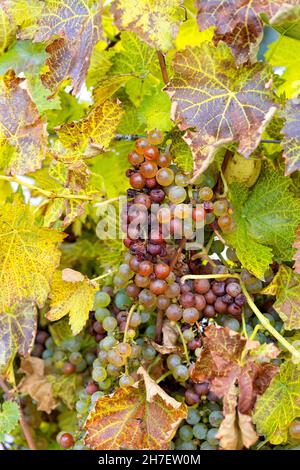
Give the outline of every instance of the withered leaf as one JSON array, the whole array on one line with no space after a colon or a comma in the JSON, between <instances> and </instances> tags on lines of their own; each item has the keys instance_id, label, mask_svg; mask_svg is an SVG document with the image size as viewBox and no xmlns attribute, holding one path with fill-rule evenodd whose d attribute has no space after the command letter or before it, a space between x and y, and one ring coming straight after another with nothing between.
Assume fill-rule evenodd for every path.
<instances>
[{"instance_id":1,"label":"withered leaf","mask_svg":"<svg viewBox=\"0 0 300 470\"><path fill-rule=\"evenodd\" d=\"M296 237L293 246L296 250L296 252L293 259L295 261L294 265L294 269L296 273L300 274L300 226L299 226L296 233Z\"/></svg>"}]
</instances>

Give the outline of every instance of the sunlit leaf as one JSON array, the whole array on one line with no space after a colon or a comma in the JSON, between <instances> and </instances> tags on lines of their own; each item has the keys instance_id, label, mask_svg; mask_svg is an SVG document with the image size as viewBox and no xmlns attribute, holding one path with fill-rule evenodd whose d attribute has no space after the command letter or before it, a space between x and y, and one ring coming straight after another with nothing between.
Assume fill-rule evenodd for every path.
<instances>
[{"instance_id":1,"label":"sunlit leaf","mask_svg":"<svg viewBox=\"0 0 300 470\"><path fill-rule=\"evenodd\" d=\"M5 401L0 407L0 441L3 441L5 437L5 434L9 434L16 426L18 422L20 414L19 410L19 406L15 402L11 401Z\"/></svg>"},{"instance_id":2,"label":"sunlit leaf","mask_svg":"<svg viewBox=\"0 0 300 470\"><path fill-rule=\"evenodd\" d=\"M289 175L295 171L300 169L300 101L288 101L284 113L284 117L286 118L286 122L282 130L284 136L283 143L284 151L283 155L285 159L286 163L286 175Z\"/></svg>"}]
</instances>

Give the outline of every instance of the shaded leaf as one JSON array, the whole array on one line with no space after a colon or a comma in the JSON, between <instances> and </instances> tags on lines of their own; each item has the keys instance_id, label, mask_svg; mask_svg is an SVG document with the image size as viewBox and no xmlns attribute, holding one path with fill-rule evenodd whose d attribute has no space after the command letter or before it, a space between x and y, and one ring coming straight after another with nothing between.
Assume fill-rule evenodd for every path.
<instances>
[{"instance_id":1,"label":"shaded leaf","mask_svg":"<svg viewBox=\"0 0 300 470\"><path fill-rule=\"evenodd\" d=\"M300 40L300 6L298 0L290 0L287 2L278 0L274 3L283 4L282 6L271 19L270 22L273 28L279 32L282 36L286 36Z\"/></svg>"},{"instance_id":2,"label":"shaded leaf","mask_svg":"<svg viewBox=\"0 0 300 470\"><path fill-rule=\"evenodd\" d=\"M42 359L35 357L29 357L21 360L21 365L20 372L23 372L26 376L21 381L18 386L20 393L29 394L37 403L37 409L49 413L57 406L57 404L54 398L51 384L49 383L45 374L45 369L44 362Z\"/></svg>"},{"instance_id":3,"label":"shaded leaf","mask_svg":"<svg viewBox=\"0 0 300 470\"><path fill-rule=\"evenodd\" d=\"M51 295L51 301L50 310L47 315L47 318L51 321L57 321L69 313L69 322L74 335L78 334L83 328L88 320L89 314L93 307L94 297L97 290L97 286L93 282L86 278L75 281L67 281L62 278L65 271L55 273L52 284Z\"/></svg>"},{"instance_id":4,"label":"shaded leaf","mask_svg":"<svg viewBox=\"0 0 300 470\"><path fill-rule=\"evenodd\" d=\"M101 19L102 9L102 3L99 2L94 12L83 0L47 0L44 10L38 23L38 28L34 38L35 42L42 42L55 39L46 49L50 56L47 62L49 70L44 77L44 82L52 91L56 91L57 87L66 79L71 78L73 87L73 93L77 95L83 83L89 66L90 58L93 48L100 38L102 33Z\"/></svg>"},{"instance_id":5,"label":"shaded leaf","mask_svg":"<svg viewBox=\"0 0 300 470\"><path fill-rule=\"evenodd\" d=\"M174 435L180 423L187 415L186 405L178 402L164 392L148 375L144 369L140 368L137 372L144 377L134 386L118 389L112 395L101 398L96 402L94 410L89 415L85 424L86 434L85 441L88 447L96 450L123 449L148 449L165 450L169 449L169 444Z\"/></svg>"},{"instance_id":6,"label":"shaded leaf","mask_svg":"<svg viewBox=\"0 0 300 470\"><path fill-rule=\"evenodd\" d=\"M296 273L300 274L300 227L299 225L296 233L296 237L295 240L293 244L293 248L296 249L296 253L293 258L294 262L295 261L294 265L294 269Z\"/></svg>"},{"instance_id":7,"label":"shaded leaf","mask_svg":"<svg viewBox=\"0 0 300 470\"><path fill-rule=\"evenodd\" d=\"M32 301L23 301L16 304L10 308L6 308L0 315L1 320L0 323L0 375L4 375L8 380L13 381L13 362L17 353L23 356L27 356L30 352L33 346L37 325L37 312Z\"/></svg>"},{"instance_id":8,"label":"shaded leaf","mask_svg":"<svg viewBox=\"0 0 300 470\"><path fill-rule=\"evenodd\" d=\"M165 52L172 48L173 42L177 34L179 25L184 16L181 7L183 4L182 0L157 0L153 3L146 0L116 0L113 4L111 8L117 26L121 31L122 29L133 31L139 35L141 39L156 49Z\"/></svg>"},{"instance_id":9,"label":"shaded leaf","mask_svg":"<svg viewBox=\"0 0 300 470\"><path fill-rule=\"evenodd\" d=\"M200 47L187 48L182 52L176 54L174 62L174 77L166 88L173 102L173 110L172 117L177 122L181 130L186 130L185 139L190 146L194 156L194 179L207 168L213 158L216 151L220 146L233 142L238 142L238 150L244 157L248 158L258 145L263 131L276 109L270 89L270 69L261 63L250 66L237 67L228 47L222 43L216 48L204 42Z\"/></svg>"},{"instance_id":10,"label":"shaded leaf","mask_svg":"<svg viewBox=\"0 0 300 470\"><path fill-rule=\"evenodd\" d=\"M287 266L281 265L278 272L270 283L262 292L263 294L276 296L276 299L272 307L277 311L283 322L285 329L290 330L300 328L300 276Z\"/></svg>"},{"instance_id":11,"label":"shaded leaf","mask_svg":"<svg viewBox=\"0 0 300 470\"><path fill-rule=\"evenodd\" d=\"M37 223L33 214L32 210L29 206L17 201L13 203L2 204L0 214L0 281L1 285L0 296L0 304L2 311L8 306L16 304L20 299L27 298L36 302L39 306L43 305L48 295L53 274L59 264L60 256L58 245L63 239L64 235L52 230L40 227Z\"/></svg>"},{"instance_id":12,"label":"shaded leaf","mask_svg":"<svg viewBox=\"0 0 300 470\"><path fill-rule=\"evenodd\" d=\"M19 414L19 409L18 405L14 402L10 401L5 401L0 407L0 441L4 441L5 434L9 434L16 426L18 422L20 413Z\"/></svg>"},{"instance_id":13,"label":"shaded leaf","mask_svg":"<svg viewBox=\"0 0 300 470\"><path fill-rule=\"evenodd\" d=\"M277 445L288 440L288 430L289 426L295 418L300 417L300 366L293 364L292 360L288 360L281 365L279 374L274 379L264 394L258 398L253 419L259 433L264 435L267 440L271 443Z\"/></svg>"},{"instance_id":14,"label":"shaded leaf","mask_svg":"<svg viewBox=\"0 0 300 470\"><path fill-rule=\"evenodd\" d=\"M6 0L2 0L0 7L0 54L3 54L5 51L14 40L16 36L17 28L17 24L13 20L12 16L9 13L9 4Z\"/></svg>"},{"instance_id":15,"label":"shaded leaf","mask_svg":"<svg viewBox=\"0 0 300 470\"><path fill-rule=\"evenodd\" d=\"M59 375L55 375L49 374L51 375L47 375L47 381L51 384L53 396L60 399L64 402L69 409L73 409L77 400L77 386L76 373L69 376Z\"/></svg>"},{"instance_id":16,"label":"shaded leaf","mask_svg":"<svg viewBox=\"0 0 300 470\"><path fill-rule=\"evenodd\" d=\"M41 167L45 154L47 143L47 136L45 124L39 114L35 104L32 100L26 88L27 84L26 80L16 77L14 72L10 71L5 74L0 83L0 148L5 149L9 145L11 152L4 151L4 156L0 157L0 167L4 168L7 174L24 174L37 169Z\"/></svg>"},{"instance_id":17,"label":"shaded leaf","mask_svg":"<svg viewBox=\"0 0 300 470\"><path fill-rule=\"evenodd\" d=\"M284 137L282 142L284 149L283 157L285 158L285 162L286 166L285 174L289 175L295 171L300 169L300 103L298 99L294 101L288 101L285 108L284 112L284 116L286 120L285 124L282 130Z\"/></svg>"}]
</instances>

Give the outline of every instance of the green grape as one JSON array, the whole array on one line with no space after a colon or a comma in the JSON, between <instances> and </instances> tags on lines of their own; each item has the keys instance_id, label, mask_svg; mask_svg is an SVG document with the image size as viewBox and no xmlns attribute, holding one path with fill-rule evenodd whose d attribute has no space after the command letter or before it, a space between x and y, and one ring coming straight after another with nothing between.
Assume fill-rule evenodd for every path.
<instances>
[{"instance_id":1,"label":"green grape","mask_svg":"<svg viewBox=\"0 0 300 470\"><path fill-rule=\"evenodd\" d=\"M146 328L145 332L145 336L150 338L154 340L156 335L156 329L155 325L150 325Z\"/></svg>"},{"instance_id":2,"label":"green grape","mask_svg":"<svg viewBox=\"0 0 300 470\"><path fill-rule=\"evenodd\" d=\"M111 387L112 383L111 379L109 378L107 378L107 379L101 382L98 382L98 385L100 389L105 391L109 389Z\"/></svg>"},{"instance_id":3,"label":"green grape","mask_svg":"<svg viewBox=\"0 0 300 470\"><path fill-rule=\"evenodd\" d=\"M197 450L197 448L196 444L191 441L189 442L184 442L176 447L177 450Z\"/></svg>"},{"instance_id":4,"label":"green grape","mask_svg":"<svg viewBox=\"0 0 300 470\"><path fill-rule=\"evenodd\" d=\"M270 322L272 326L275 326L275 320L273 316L274 315L272 315L268 313L264 313L265 318L267 318Z\"/></svg>"},{"instance_id":5,"label":"green grape","mask_svg":"<svg viewBox=\"0 0 300 470\"><path fill-rule=\"evenodd\" d=\"M176 380L180 382L182 382L186 381L189 377L189 372L187 367L181 364L175 367L172 372L175 379Z\"/></svg>"},{"instance_id":6,"label":"green grape","mask_svg":"<svg viewBox=\"0 0 300 470\"><path fill-rule=\"evenodd\" d=\"M93 405L96 401L104 396L104 393L102 391L98 391L94 393L91 397L91 402Z\"/></svg>"},{"instance_id":7,"label":"green grape","mask_svg":"<svg viewBox=\"0 0 300 470\"><path fill-rule=\"evenodd\" d=\"M101 382L105 380L107 377L107 373L105 368L103 367L95 367L97 368L93 368L92 375L93 380L97 382Z\"/></svg>"},{"instance_id":8,"label":"green grape","mask_svg":"<svg viewBox=\"0 0 300 470\"><path fill-rule=\"evenodd\" d=\"M213 197L213 190L208 186L203 186L199 191L199 198L204 201L208 201L212 199Z\"/></svg>"},{"instance_id":9,"label":"green grape","mask_svg":"<svg viewBox=\"0 0 300 470\"><path fill-rule=\"evenodd\" d=\"M82 354L78 352L72 352L69 356L69 362L70 362L75 365L76 365L80 364L83 359Z\"/></svg>"},{"instance_id":10,"label":"green grape","mask_svg":"<svg viewBox=\"0 0 300 470\"><path fill-rule=\"evenodd\" d=\"M131 353L130 357L131 359L135 359L140 357L142 353L142 347L138 344L132 344Z\"/></svg>"},{"instance_id":11,"label":"green grape","mask_svg":"<svg viewBox=\"0 0 300 470\"><path fill-rule=\"evenodd\" d=\"M200 450L205 450L203 451L212 450L217 450L217 447L214 445L209 444L207 441L204 441L200 446Z\"/></svg>"},{"instance_id":12,"label":"green grape","mask_svg":"<svg viewBox=\"0 0 300 470\"><path fill-rule=\"evenodd\" d=\"M143 357L147 360L151 360L156 356L156 352L154 348L150 345L144 345L142 353L143 353Z\"/></svg>"},{"instance_id":13,"label":"green grape","mask_svg":"<svg viewBox=\"0 0 300 470\"><path fill-rule=\"evenodd\" d=\"M147 311L142 311L141 314L141 323L148 323L150 319L151 315L151 313Z\"/></svg>"},{"instance_id":14,"label":"green grape","mask_svg":"<svg viewBox=\"0 0 300 470\"><path fill-rule=\"evenodd\" d=\"M228 210L228 201L224 199L220 200L218 200L214 202L214 207L213 211L216 216L218 216L218 217L226 214Z\"/></svg>"},{"instance_id":15,"label":"green grape","mask_svg":"<svg viewBox=\"0 0 300 470\"><path fill-rule=\"evenodd\" d=\"M94 360L92 366L93 364L93 368L95 368L102 367L103 363L102 359L100 359L99 357ZM107 354L106 351L105 353ZM102 352L101 350L100 352Z\"/></svg>"},{"instance_id":16,"label":"green grape","mask_svg":"<svg viewBox=\"0 0 300 470\"><path fill-rule=\"evenodd\" d=\"M45 345L46 349L53 351L54 351L55 347L55 344L52 338L53 337L50 337L46 340Z\"/></svg>"},{"instance_id":17,"label":"green grape","mask_svg":"<svg viewBox=\"0 0 300 470\"><path fill-rule=\"evenodd\" d=\"M169 370L173 370L176 367L181 364L181 357L176 354L170 354L167 359L167 365L169 369Z\"/></svg>"},{"instance_id":18,"label":"green grape","mask_svg":"<svg viewBox=\"0 0 300 470\"><path fill-rule=\"evenodd\" d=\"M74 337L64 341L63 343L65 344L65 349L69 352L79 352L81 348L81 346L82 338L78 336L79 337Z\"/></svg>"},{"instance_id":19,"label":"green grape","mask_svg":"<svg viewBox=\"0 0 300 470\"><path fill-rule=\"evenodd\" d=\"M114 365L118 367L120 367L124 364L124 360L122 356L115 350L111 350L109 351L108 352L108 359L109 363Z\"/></svg>"},{"instance_id":20,"label":"green grape","mask_svg":"<svg viewBox=\"0 0 300 470\"><path fill-rule=\"evenodd\" d=\"M227 327L234 331L238 332L240 329L240 325L239 321L233 318L225 318L225 319L223 323L224 327Z\"/></svg>"},{"instance_id":21,"label":"green grape","mask_svg":"<svg viewBox=\"0 0 300 470\"><path fill-rule=\"evenodd\" d=\"M113 331L117 327L118 323L115 317L111 316L106 316L108 317L105 317L102 324L104 329L107 331Z\"/></svg>"},{"instance_id":22,"label":"green grape","mask_svg":"<svg viewBox=\"0 0 300 470\"><path fill-rule=\"evenodd\" d=\"M53 360L56 362L60 361L64 361L66 358L66 356L64 352L59 350L56 350L53 355Z\"/></svg>"},{"instance_id":23,"label":"green grape","mask_svg":"<svg viewBox=\"0 0 300 470\"><path fill-rule=\"evenodd\" d=\"M188 424L193 425L198 424L200 420L200 416L198 411L194 408L190 407L188 410L188 414L186 420Z\"/></svg>"},{"instance_id":24,"label":"green grape","mask_svg":"<svg viewBox=\"0 0 300 470\"><path fill-rule=\"evenodd\" d=\"M128 282L128 280L126 280L122 277L117 274L116 274L113 279L113 283L114 285L117 289L121 289L125 288Z\"/></svg>"},{"instance_id":25,"label":"green grape","mask_svg":"<svg viewBox=\"0 0 300 470\"><path fill-rule=\"evenodd\" d=\"M219 442L217 438L216 439L217 432L218 434L218 429L216 428L212 428L207 432L207 436L206 439L209 444L213 446L216 445L218 445Z\"/></svg>"},{"instance_id":26,"label":"green grape","mask_svg":"<svg viewBox=\"0 0 300 470\"><path fill-rule=\"evenodd\" d=\"M175 184L178 186L188 186L190 178L190 176L182 174L183 173L177 173L175 176Z\"/></svg>"},{"instance_id":27,"label":"green grape","mask_svg":"<svg viewBox=\"0 0 300 470\"><path fill-rule=\"evenodd\" d=\"M88 365L91 365L95 359L96 358L95 354L91 352L87 352L85 356L85 359Z\"/></svg>"},{"instance_id":28,"label":"green grape","mask_svg":"<svg viewBox=\"0 0 300 470\"><path fill-rule=\"evenodd\" d=\"M183 331L183 336L186 342L191 342L194 338L195 336L193 331L191 330L193 329L188 329Z\"/></svg>"},{"instance_id":29,"label":"green grape","mask_svg":"<svg viewBox=\"0 0 300 470\"><path fill-rule=\"evenodd\" d=\"M184 188L180 186L174 186L169 190L168 194L169 200L170 198L171 203L175 204L179 204L183 202L186 198L186 192Z\"/></svg>"},{"instance_id":30,"label":"green grape","mask_svg":"<svg viewBox=\"0 0 300 470\"><path fill-rule=\"evenodd\" d=\"M94 306L95 311L98 308L102 307L106 307L110 304L111 300L110 295L109 297L108 293L102 291L98 291L95 295Z\"/></svg>"},{"instance_id":31,"label":"green grape","mask_svg":"<svg viewBox=\"0 0 300 470\"><path fill-rule=\"evenodd\" d=\"M208 213L206 214L205 223L208 224L212 224L215 220L215 215L212 213Z\"/></svg>"},{"instance_id":32,"label":"green grape","mask_svg":"<svg viewBox=\"0 0 300 470\"><path fill-rule=\"evenodd\" d=\"M209 422L212 427L219 427L224 418L222 412L220 411L212 411L209 416Z\"/></svg>"},{"instance_id":33,"label":"green grape","mask_svg":"<svg viewBox=\"0 0 300 470\"><path fill-rule=\"evenodd\" d=\"M120 377L119 382L119 386L121 387L125 387L132 386L134 383L134 378L129 375L124 375Z\"/></svg>"},{"instance_id":34,"label":"green grape","mask_svg":"<svg viewBox=\"0 0 300 470\"><path fill-rule=\"evenodd\" d=\"M128 264L123 263L123 264L120 265L118 271L118 275L124 279L124 280L128 280L132 278L134 274L131 270Z\"/></svg>"},{"instance_id":35,"label":"green grape","mask_svg":"<svg viewBox=\"0 0 300 470\"><path fill-rule=\"evenodd\" d=\"M117 343L117 340L112 336L107 336L100 341L99 346L101 350L108 351L114 347Z\"/></svg>"},{"instance_id":36,"label":"green grape","mask_svg":"<svg viewBox=\"0 0 300 470\"><path fill-rule=\"evenodd\" d=\"M141 323L141 316L138 311L134 311L130 319L129 325L131 328L135 328L139 326Z\"/></svg>"},{"instance_id":37,"label":"green grape","mask_svg":"<svg viewBox=\"0 0 300 470\"><path fill-rule=\"evenodd\" d=\"M192 427L188 425L183 425L179 430L179 436L182 441L187 442L192 440L193 436L193 429Z\"/></svg>"},{"instance_id":38,"label":"green grape","mask_svg":"<svg viewBox=\"0 0 300 470\"><path fill-rule=\"evenodd\" d=\"M44 350L42 354L42 357L45 361L45 359L52 358L53 356L53 351L52 351L48 349L47 349L45 350Z\"/></svg>"},{"instance_id":39,"label":"green grape","mask_svg":"<svg viewBox=\"0 0 300 470\"><path fill-rule=\"evenodd\" d=\"M87 364L84 358L77 366L76 364L76 372L79 373L83 372L86 368L87 366Z\"/></svg>"},{"instance_id":40,"label":"green grape","mask_svg":"<svg viewBox=\"0 0 300 470\"><path fill-rule=\"evenodd\" d=\"M98 322L102 323L104 319L110 315L110 311L106 308L100 307L102 308L97 308L95 312L95 317Z\"/></svg>"},{"instance_id":41,"label":"green grape","mask_svg":"<svg viewBox=\"0 0 300 470\"><path fill-rule=\"evenodd\" d=\"M114 302L117 308L121 310L126 310L130 308L132 304L132 299L126 294L124 290L121 290L117 292L114 298Z\"/></svg>"},{"instance_id":42,"label":"green grape","mask_svg":"<svg viewBox=\"0 0 300 470\"><path fill-rule=\"evenodd\" d=\"M83 414L85 414L88 410L88 403L84 401L80 400L78 401L77 401L75 406L78 413Z\"/></svg>"},{"instance_id":43,"label":"green grape","mask_svg":"<svg viewBox=\"0 0 300 470\"><path fill-rule=\"evenodd\" d=\"M193 426L193 433L194 437L200 440L202 440L206 439L208 429L206 425L202 423L198 423Z\"/></svg>"},{"instance_id":44,"label":"green grape","mask_svg":"<svg viewBox=\"0 0 300 470\"><path fill-rule=\"evenodd\" d=\"M158 183L162 186L166 187L171 185L173 183L174 179L174 172L169 168L160 168L156 174L156 179Z\"/></svg>"},{"instance_id":45,"label":"green grape","mask_svg":"<svg viewBox=\"0 0 300 470\"><path fill-rule=\"evenodd\" d=\"M44 358L44 363L45 367L51 367L53 365L52 358L53 357L49 357L45 359Z\"/></svg>"},{"instance_id":46,"label":"green grape","mask_svg":"<svg viewBox=\"0 0 300 470\"><path fill-rule=\"evenodd\" d=\"M107 366L106 371L107 369L107 375L109 375L111 377L118 377L120 373L120 368L116 366L113 364L109 363Z\"/></svg>"},{"instance_id":47,"label":"green grape","mask_svg":"<svg viewBox=\"0 0 300 470\"><path fill-rule=\"evenodd\" d=\"M207 406L207 410L214 411L220 411L221 409L220 405L218 403L214 402L209 401L211 402L207 403L206 408Z\"/></svg>"}]
</instances>

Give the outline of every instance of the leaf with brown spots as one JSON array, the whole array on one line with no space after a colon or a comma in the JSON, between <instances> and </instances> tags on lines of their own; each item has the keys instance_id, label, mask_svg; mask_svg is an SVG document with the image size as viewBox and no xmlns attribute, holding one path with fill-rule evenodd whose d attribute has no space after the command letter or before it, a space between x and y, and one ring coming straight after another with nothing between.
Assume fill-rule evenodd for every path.
<instances>
[{"instance_id":1,"label":"leaf with brown spots","mask_svg":"<svg viewBox=\"0 0 300 470\"><path fill-rule=\"evenodd\" d=\"M285 124L282 130L282 133L284 136L282 143L284 150L283 156L285 160L285 174L289 175L295 171L300 171L300 100L298 99L287 101L286 106L284 112L284 116L286 120Z\"/></svg>"},{"instance_id":2,"label":"leaf with brown spots","mask_svg":"<svg viewBox=\"0 0 300 470\"><path fill-rule=\"evenodd\" d=\"M270 88L271 84L271 69L260 63L250 66L237 67L228 47L223 43L216 48L206 42L197 47L189 48L176 54L173 65L174 71L174 77L166 88L173 102L172 117L182 131L186 131L184 138L191 148L194 158L194 175L193 180L209 166L218 148L230 143L238 143L237 151L247 159L258 145L263 131L275 112L276 108Z\"/></svg>"},{"instance_id":3,"label":"leaf with brown spots","mask_svg":"<svg viewBox=\"0 0 300 470\"><path fill-rule=\"evenodd\" d=\"M27 90L27 82L25 79L16 77L14 71L9 71L4 75L0 81L0 148L1 152L0 159L0 168L3 168L7 174L25 174L40 168L46 155L47 139L46 124L39 114L36 105L32 100Z\"/></svg>"},{"instance_id":4,"label":"leaf with brown spots","mask_svg":"<svg viewBox=\"0 0 300 470\"><path fill-rule=\"evenodd\" d=\"M38 23L38 28L34 38L34 42L42 42L52 40L47 49L50 56L46 63L49 69L43 78L45 85L55 92L61 83L65 80L71 78L74 95L78 93L84 81L89 66L91 54L94 46L101 37L102 31L101 19L102 15L102 4L101 0L95 8L90 8L84 0L47 0L44 10Z\"/></svg>"},{"instance_id":5,"label":"leaf with brown spots","mask_svg":"<svg viewBox=\"0 0 300 470\"><path fill-rule=\"evenodd\" d=\"M273 305L273 307L278 313L284 323L284 325L287 330L298 329L300 328L300 275L296 273L290 268L284 265L281 265L278 272L271 282L262 292L263 294L276 296L276 299Z\"/></svg>"},{"instance_id":6,"label":"leaf with brown spots","mask_svg":"<svg viewBox=\"0 0 300 470\"><path fill-rule=\"evenodd\" d=\"M93 410L88 417L85 426L86 431L85 442L89 448L96 450L138 449L165 450L170 449L170 443L180 423L187 415L186 405L178 402L167 394L152 380L144 369L140 368L137 373L144 377L134 386L126 388L119 388L111 395L98 399Z\"/></svg>"},{"instance_id":7,"label":"leaf with brown spots","mask_svg":"<svg viewBox=\"0 0 300 470\"><path fill-rule=\"evenodd\" d=\"M214 40L217 45L221 40L229 45L233 54L236 58L238 65L250 60L254 60L257 50L258 45L262 38L264 25L261 15L263 15L269 19L271 23L275 22L279 27L282 22L280 12L286 9L288 1L280 0L274 0L270 1L266 0L196 0L196 7L198 11L197 18L198 26L201 31L215 25L214 36ZM298 0L290 0L288 9L292 11L298 3Z\"/></svg>"},{"instance_id":8,"label":"leaf with brown spots","mask_svg":"<svg viewBox=\"0 0 300 470\"><path fill-rule=\"evenodd\" d=\"M294 262L295 261L294 265L294 269L296 273L300 274L300 227L299 225L296 233L296 237L292 247L296 249L296 252L293 258Z\"/></svg>"}]
</instances>

